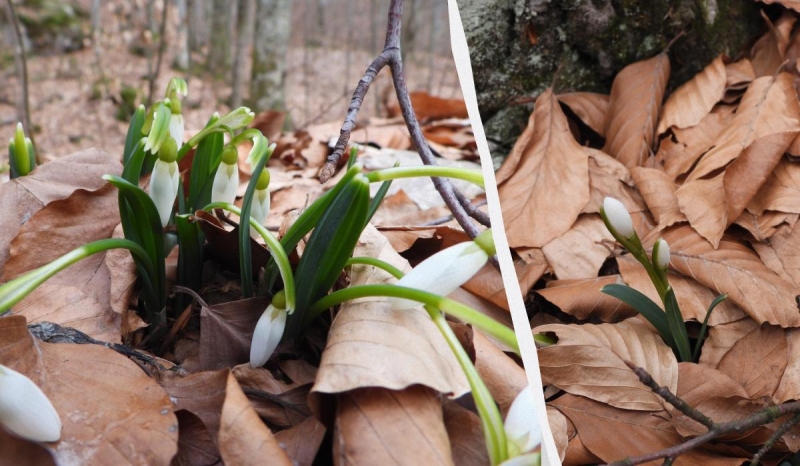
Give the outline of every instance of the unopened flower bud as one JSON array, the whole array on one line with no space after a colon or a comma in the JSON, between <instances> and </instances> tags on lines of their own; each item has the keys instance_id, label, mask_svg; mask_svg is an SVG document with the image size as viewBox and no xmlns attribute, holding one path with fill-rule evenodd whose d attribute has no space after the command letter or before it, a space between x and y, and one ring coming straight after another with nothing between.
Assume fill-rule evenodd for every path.
<instances>
[{"instance_id":1,"label":"unopened flower bud","mask_svg":"<svg viewBox=\"0 0 800 466\"><path fill-rule=\"evenodd\" d=\"M613 231L611 233L616 233L624 238L631 238L635 233L631 217L624 205L616 199L609 197L604 198L600 214L607 220L607 223Z\"/></svg>"},{"instance_id":2,"label":"unopened flower bud","mask_svg":"<svg viewBox=\"0 0 800 466\"><path fill-rule=\"evenodd\" d=\"M670 260L670 248L667 242L663 238L659 238L654 245L652 255L653 263L656 268L664 270L668 268Z\"/></svg>"},{"instance_id":3,"label":"unopened flower bud","mask_svg":"<svg viewBox=\"0 0 800 466\"><path fill-rule=\"evenodd\" d=\"M59 440L61 436L62 423L58 414L51 402L38 386L26 376L0 364L0 424L13 434L28 440L36 442L54 442Z\"/></svg>"},{"instance_id":4,"label":"unopened flower bud","mask_svg":"<svg viewBox=\"0 0 800 466\"><path fill-rule=\"evenodd\" d=\"M265 364L277 347L281 339L285 329L287 316L288 312L285 308L285 295L283 291L277 292L271 303L264 312L258 322L254 331L250 354L250 363L252 367L259 367Z\"/></svg>"}]
</instances>

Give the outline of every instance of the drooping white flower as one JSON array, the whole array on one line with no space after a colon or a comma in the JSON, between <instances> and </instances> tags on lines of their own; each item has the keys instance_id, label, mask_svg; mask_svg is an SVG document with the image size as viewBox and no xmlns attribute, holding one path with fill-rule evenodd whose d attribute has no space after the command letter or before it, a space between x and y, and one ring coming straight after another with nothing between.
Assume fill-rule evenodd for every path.
<instances>
[{"instance_id":1,"label":"drooping white flower","mask_svg":"<svg viewBox=\"0 0 800 466\"><path fill-rule=\"evenodd\" d=\"M663 238L659 238L655 244L653 248L654 254L653 261L655 266L660 269L664 270L668 268L670 260L670 248L667 242Z\"/></svg>"},{"instance_id":2,"label":"drooping white flower","mask_svg":"<svg viewBox=\"0 0 800 466\"><path fill-rule=\"evenodd\" d=\"M238 158L238 153L236 147L232 145L226 145L223 151L220 164L217 169L212 187L211 202L220 202L233 203L236 197L239 183L239 174L237 162Z\"/></svg>"},{"instance_id":3,"label":"drooping white flower","mask_svg":"<svg viewBox=\"0 0 800 466\"><path fill-rule=\"evenodd\" d=\"M31 441L40 442L54 442L59 440L61 436L62 423L58 414L51 402L38 386L26 376L0 364L0 424L13 434Z\"/></svg>"},{"instance_id":4,"label":"drooping white flower","mask_svg":"<svg viewBox=\"0 0 800 466\"><path fill-rule=\"evenodd\" d=\"M184 141L184 120L182 114L173 112L170 117L169 126L169 133L176 142L179 149Z\"/></svg>"},{"instance_id":5,"label":"drooping white flower","mask_svg":"<svg viewBox=\"0 0 800 466\"><path fill-rule=\"evenodd\" d=\"M510 406L504 425L505 430L508 441L514 445L519 453L523 455L530 452L542 443L542 435L540 421L535 408L533 392L528 386L519 393Z\"/></svg>"},{"instance_id":6,"label":"drooping white flower","mask_svg":"<svg viewBox=\"0 0 800 466\"><path fill-rule=\"evenodd\" d=\"M268 188L264 189L256 189L253 196L253 200L251 207L250 216L261 224L263 225L269 215L270 209L270 193ZM252 229L250 233L255 233Z\"/></svg>"},{"instance_id":7,"label":"drooping white flower","mask_svg":"<svg viewBox=\"0 0 800 466\"><path fill-rule=\"evenodd\" d=\"M169 220L178 191L180 174L178 165L176 161L177 153L177 149L175 141L171 137L167 137L163 144L159 152L159 156L154 165L150 180L149 189L149 194L155 204L161 220L162 227L166 226Z\"/></svg>"},{"instance_id":8,"label":"drooping white flower","mask_svg":"<svg viewBox=\"0 0 800 466\"><path fill-rule=\"evenodd\" d=\"M601 215L605 216L609 224L617 234L625 238L631 238L635 233L631 217L624 205L616 199L609 197L604 197L603 206L601 210Z\"/></svg>"},{"instance_id":9,"label":"drooping white flower","mask_svg":"<svg viewBox=\"0 0 800 466\"><path fill-rule=\"evenodd\" d=\"M494 252L491 240L491 230L487 230L473 241L463 242L440 251L419 264L396 283L397 285L445 296L453 292L475 275L487 262L489 258ZM389 298L393 309L398 310L414 308L420 305L415 301L399 298Z\"/></svg>"},{"instance_id":10,"label":"drooping white flower","mask_svg":"<svg viewBox=\"0 0 800 466\"><path fill-rule=\"evenodd\" d=\"M270 304L260 318L254 331L250 352L250 363L252 367L259 367L265 364L277 347L282 337L286 325L287 313L286 309L282 309Z\"/></svg>"}]
</instances>

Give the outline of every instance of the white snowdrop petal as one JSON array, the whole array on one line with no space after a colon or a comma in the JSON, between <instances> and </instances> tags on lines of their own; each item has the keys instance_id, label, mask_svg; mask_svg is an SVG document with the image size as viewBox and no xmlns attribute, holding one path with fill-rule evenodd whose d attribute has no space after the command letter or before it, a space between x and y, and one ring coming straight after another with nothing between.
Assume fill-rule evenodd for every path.
<instances>
[{"instance_id":1,"label":"white snowdrop petal","mask_svg":"<svg viewBox=\"0 0 800 466\"><path fill-rule=\"evenodd\" d=\"M419 264L397 282L398 286L408 287L444 296L453 292L475 275L488 261L488 256L485 251L473 242L469 241L454 245L435 254ZM420 305L414 301L397 298L391 298L392 308L396 310L412 308Z\"/></svg>"},{"instance_id":2,"label":"white snowdrop petal","mask_svg":"<svg viewBox=\"0 0 800 466\"><path fill-rule=\"evenodd\" d=\"M38 386L26 376L0 364L0 423L9 431L20 437L37 442L54 442L60 440L62 425L59 415L50 401Z\"/></svg>"},{"instance_id":3,"label":"white snowdrop petal","mask_svg":"<svg viewBox=\"0 0 800 466\"><path fill-rule=\"evenodd\" d=\"M669 266L670 258L670 248L667 242L663 239L659 237L658 244L658 249L657 256L655 259L655 266L665 270Z\"/></svg>"},{"instance_id":4,"label":"white snowdrop petal","mask_svg":"<svg viewBox=\"0 0 800 466\"><path fill-rule=\"evenodd\" d=\"M179 185L179 173L177 163L173 162L170 163L157 159L154 165L149 186L149 195L152 198L157 209L161 220L162 226L166 226L169 220L177 193Z\"/></svg>"},{"instance_id":5,"label":"white snowdrop petal","mask_svg":"<svg viewBox=\"0 0 800 466\"><path fill-rule=\"evenodd\" d=\"M172 114L170 118L169 128L169 132L177 144L178 148L180 148L184 141L184 120L182 114Z\"/></svg>"},{"instance_id":6,"label":"white snowdrop petal","mask_svg":"<svg viewBox=\"0 0 800 466\"><path fill-rule=\"evenodd\" d=\"M276 309L273 305L269 305L259 320L254 331L250 352L250 363L252 367L259 367L265 364L277 347L282 337L285 328L287 312L281 309Z\"/></svg>"},{"instance_id":7,"label":"white snowdrop petal","mask_svg":"<svg viewBox=\"0 0 800 466\"><path fill-rule=\"evenodd\" d=\"M609 197L605 197L603 203L603 210L609 222L618 234L625 238L629 238L634 234L634 230L631 217L624 205L619 200Z\"/></svg>"},{"instance_id":8,"label":"white snowdrop petal","mask_svg":"<svg viewBox=\"0 0 800 466\"><path fill-rule=\"evenodd\" d=\"M235 165L231 165L221 162L216 172L212 188L211 202L221 202L234 203L239 183L239 178L238 167Z\"/></svg>"},{"instance_id":9,"label":"white snowdrop petal","mask_svg":"<svg viewBox=\"0 0 800 466\"><path fill-rule=\"evenodd\" d=\"M263 225L269 215L270 207L270 197L269 188L264 190L257 190L254 192L253 199L251 206L250 216L261 224Z\"/></svg>"},{"instance_id":10,"label":"white snowdrop petal","mask_svg":"<svg viewBox=\"0 0 800 466\"><path fill-rule=\"evenodd\" d=\"M534 403L534 396L532 390L526 386L517 396L510 407L505 421L504 426L508 439L516 444L523 453L531 451L537 446L541 444L542 438L541 428L539 424L539 420Z\"/></svg>"}]
</instances>

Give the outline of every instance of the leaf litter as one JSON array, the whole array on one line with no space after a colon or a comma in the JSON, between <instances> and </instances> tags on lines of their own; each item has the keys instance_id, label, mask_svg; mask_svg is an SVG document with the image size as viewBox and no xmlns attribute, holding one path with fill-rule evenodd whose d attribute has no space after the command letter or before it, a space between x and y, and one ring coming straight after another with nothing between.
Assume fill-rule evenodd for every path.
<instances>
[{"instance_id":1,"label":"leaf litter","mask_svg":"<svg viewBox=\"0 0 800 466\"><path fill-rule=\"evenodd\" d=\"M567 464L609 462L644 455L678 445L707 431L653 392L623 363L627 360L647 370L656 381L717 422L739 420L767 406L800 399L800 306L798 208L800 124L797 11L785 10L764 35L746 55L735 60L721 54L681 87L668 92L669 51L628 66L615 77L610 96L576 92L558 95L550 88L539 96L527 126L498 173L498 185L510 245L519 264L537 256L543 263L532 276L520 275L520 287L528 299L533 331L555 337L558 343L538 350L550 422L561 459ZM599 291L605 284L628 284L659 302L656 291L643 268L614 244L594 213L605 195L621 200L633 217L635 229L648 250L660 236L671 247L670 279L692 338L696 338L710 302L721 293L729 296L710 316L708 336L697 363L679 363L652 327L632 309ZM800 448L800 428L776 433L786 419L720 437L677 457L677 464L738 464L750 458L776 434L765 464L777 464Z\"/></svg>"},{"instance_id":2,"label":"leaf litter","mask_svg":"<svg viewBox=\"0 0 800 466\"><path fill-rule=\"evenodd\" d=\"M114 251L88 259L55 276L13 309L12 315L0 318L0 362L31 377L49 396L66 423L61 442L41 446L0 433L0 448L23 458L42 458L43 463L198 464L264 464L308 464L328 458L377 464L393 457L425 464L487 464L482 430L462 370L427 314L420 310L392 311L384 300L364 299L346 304L313 326L295 346L283 343L265 367L253 369L247 362L253 328L266 305L262 298L239 300L237 231L209 213L197 217L208 241L209 260L204 264L201 301L184 300L186 307L170 325L169 336L155 358L141 328L146 325L135 312L139 298L135 269L128 253ZM100 175L122 171L117 158L92 148L42 164L31 175L0 185L0 204L9 214L0 233L0 271L3 282L42 264L87 241L121 235L116 197ZM446 247L467 238L425 182L396 183L374 220L360 240L356 254L380 258L404 270ZM339 122L324 123L290 133L279 133L285 114L265 111L253 123L278 144L269 168L273 175L272 211L266 225L282 233L301 210L334 183L320 185L315 176L328 155L330 139L339 135ZM479 168L475 144L463 102L414 93L414 104L421 107L422 128L445 165ZM526 383L524 371L505 346L471 328L452 322L465 328L464 345L471 348L473 361L503 413ZM375 170L395 163L419 165L402 118L376 119L352 133L351 144ZM511 326L499 272L489 267L453 296ZM140 357L129 359L106 346L40 342L27 331L26 324L50 322L79 330L95 340L123 344ZM353 266L347 278L350 283L385 283L389 276L371 267ZM263 244L252 240L254 267L262 269L269 256ZM240 196L250 177L246 161L248 147L240 147ZM191 152L182 165L184 184L188 180ZM174 262L168 260L168 274L175 274ZM480 202L481 192L467 191Z\"/></svg>"}]
</instances>

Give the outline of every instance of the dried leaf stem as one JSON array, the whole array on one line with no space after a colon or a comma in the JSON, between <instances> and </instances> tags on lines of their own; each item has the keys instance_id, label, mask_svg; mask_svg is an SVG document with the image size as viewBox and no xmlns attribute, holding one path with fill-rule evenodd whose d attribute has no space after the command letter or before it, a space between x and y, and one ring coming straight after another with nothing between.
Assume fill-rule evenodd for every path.
<instances>
[{"instance_id":1,"label":"dried leaf stem","mask_svg":"<svg viewBox=\"0 0 800 466\"><path fill-rule=\"evenodd\" d=\"M642 383L646 385L654 392L692 419L707 426L707 432L675 446L637 457L631 457L608 464L612 466L626 466L642 464L664 458L664 464L671 464L677 457L718 437L731 432L742 432L748 429L768 424L788 414L796 414L776 431L753 458L754 461L763 456L783 434L800 421L800 402L789 402L764 408L751 415L738 420L721 423L716 423L707 416L695 409L664 387L659 387L650 375L642 368L635 366L629 362L625 362L636 374Z\"/></svg>"},{"instance_id":2,"label":"dried leaf stem","mask_svg":"<svg viewBox=\"0 0 800 466\"><path fill-rule=\"evenodd\" d=\"M425 139L412 106L405 78L400 48L401 26L403 0L391 0L389 8L388 22L384 49L370 64L358 84L354 93L334 150L321 170L319 177L323 183L332 177L348 143L351 131L355 128L356 118L366 94L379 71L388 65L392 73L393 82L401 111L413 142L424 164L429 165L436 165L433 154ZM470 238L474 239L480 233L469 217L472 217L485 226L490 226L488 215L471 205L464 195L453 187L449 180L433 177L433 183L455 218Z\"/></svg>"}]
</instances>

